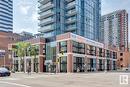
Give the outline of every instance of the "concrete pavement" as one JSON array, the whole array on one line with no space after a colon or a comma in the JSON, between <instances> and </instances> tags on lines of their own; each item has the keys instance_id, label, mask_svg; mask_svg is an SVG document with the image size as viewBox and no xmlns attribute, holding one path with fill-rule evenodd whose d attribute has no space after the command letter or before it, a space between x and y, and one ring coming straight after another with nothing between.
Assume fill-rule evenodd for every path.
<instances>
[{"instance_id":1,"label":"concrete pavement","mask_svg":"<svg viewBox=\"0 0 130 87\"><path fill-rule=\"evenodd\" d=\"M50 74L46 73L34 74L30 75L22 73L15 73L13 74L9 77L3 77L1 78L0 76L0 87L130 87L130 73L109 72L107 73L102 72L100 73L69 73L65 74L67 73L57 74ZM124 85L122 84L121 86L120 81L120 75L128 75L129 79L129 84L124 84Z\"/></svg>"}]
</instances>

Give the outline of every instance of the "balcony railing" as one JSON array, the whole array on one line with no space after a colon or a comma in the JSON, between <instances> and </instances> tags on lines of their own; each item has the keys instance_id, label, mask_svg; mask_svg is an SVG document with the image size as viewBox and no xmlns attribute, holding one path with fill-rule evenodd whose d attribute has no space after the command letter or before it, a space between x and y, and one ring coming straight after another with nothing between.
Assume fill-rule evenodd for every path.
<instances>
[{"instance_id":1,"label":"balcony railing","mask_svg":"<svg viewBox=\"0 0 130 87\"><path fill-rule=\"evenodd\" d=\"M41 28L37 29L39 30L37 31L44 32L42 33L47 32L54 30L54 26L52 25L48 25L50 26L45 26Z\"/></svg>"}]
</instances>

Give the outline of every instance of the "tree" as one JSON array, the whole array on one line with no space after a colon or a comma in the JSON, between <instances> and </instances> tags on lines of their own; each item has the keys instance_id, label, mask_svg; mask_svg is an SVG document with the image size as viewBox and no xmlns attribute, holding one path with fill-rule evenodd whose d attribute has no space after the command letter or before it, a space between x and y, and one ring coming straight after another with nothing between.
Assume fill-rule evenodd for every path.
<instances>
[{"instance_id":1,"label":"tree","mask_svg":"<svg viewBox=\"0 0 130 87\"><path fill-rule=\"evenodd\" d=\"M30 43L28 42L18 42L17 44L16 42L17 55L21 60L22 68L23 68L25 73L26 69L26 63L25 60L26 62L25 57L27 54L27 50L30 46Z\"/></svg>"},{"instance_id":2,"label":"tree","mask_svg":"<svg viewBox=\"0 0 130 87\"><path fill-rule=\"evenodd\" d=\"M38 52L38 46L34 45L31 45L30 48L29 53L30 51L30 56L34 56L32 57L34 61L34 65L35 67L34 68L37 73L38 71L38 61L36 57L38 55L37 50Z\"/></svg>"}]
</instances>

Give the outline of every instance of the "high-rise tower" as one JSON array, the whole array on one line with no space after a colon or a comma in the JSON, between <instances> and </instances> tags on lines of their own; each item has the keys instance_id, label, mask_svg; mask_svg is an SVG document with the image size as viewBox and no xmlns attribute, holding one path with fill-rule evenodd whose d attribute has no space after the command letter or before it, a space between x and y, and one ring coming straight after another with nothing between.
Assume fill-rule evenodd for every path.
<instances>
[{"instance_id":1,"label":"high-rise tower","mask_svg":"<svg viewBox=\"0 0 130 87\"><path fill-rule=\"evenodd\" d=\"M112 47L116 47L123 51L128 50L128 12L127 14L126 10L119 10L114 12L113 12L109 14L107 14L103 16L102 15L101 22L102 38L102 40L106 46L114 48Z\"/></svg>"},{"instance_id":2,"label":"high-rise tower","mask_svg":"<svg viewBox=\"0 0 130 87\"><path fill-rule=\"evenodd\" d=\"M63 33L70 32L80 35L86 38L93 39L91 40L99 41L100 37L100 26L101 8L101 1L99 0L39 0L39 13L40 15L39 19L40 21L39 25L40 27L39 32L43 33L45 38L47 38L55 36Z\"/></svg>"},{"instance_id":3,"label":"high-rise tower","mask_svg":"<svg viewBox=\"0 0 130 87\"><path fill-rule=\"evenodd\" d=\"M13 0L0 0L0 31L8 32L12 32L13 30Z\"/></svg>"}]
</instances>

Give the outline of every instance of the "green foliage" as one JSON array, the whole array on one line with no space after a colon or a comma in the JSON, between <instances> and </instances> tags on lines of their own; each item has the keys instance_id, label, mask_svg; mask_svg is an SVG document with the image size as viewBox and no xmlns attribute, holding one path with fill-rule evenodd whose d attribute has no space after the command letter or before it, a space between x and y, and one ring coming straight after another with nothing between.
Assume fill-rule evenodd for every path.
<instances>
[{"instance_id":1,"label":"green foliage","mask_svg":"<svg viewBox=\"0 0 130 87\"><path fill-rule=\"evenodd\" d=\"M36 45L32 45L31 44L30 49L29 53L30 51L30 56L34 56L36 58L38 47Z\"/></svg>"},{"instance_id":2,"label":"green foliage","mask_svg":"<svg viewBox=\"0 0 130 87\"><path fill-rule=\"evenodd\" d=\"M27 49L31 44L27 42L19 42L17 43L16 44L16 48L15 48L17 51L18 57L22 58L23 57L27 54L26 53Z\"/></svg>"}]
</instances>

